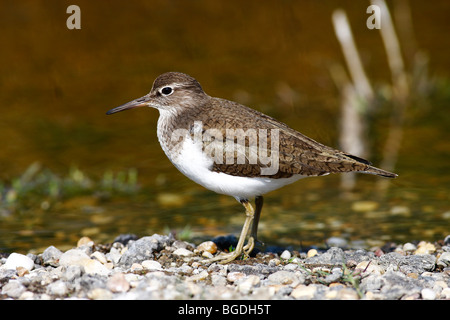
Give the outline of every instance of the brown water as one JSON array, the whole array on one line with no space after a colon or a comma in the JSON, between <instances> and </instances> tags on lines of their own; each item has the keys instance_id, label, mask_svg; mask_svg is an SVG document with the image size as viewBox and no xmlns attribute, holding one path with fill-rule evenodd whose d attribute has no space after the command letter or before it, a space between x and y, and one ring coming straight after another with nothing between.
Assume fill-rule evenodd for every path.
<instances>
[{"instance_id":1,"label":"brown water","mask_svg":"<svg viewBox=\"0 0 450 320\"><path fill-rule=\"evenodd\" d=\"M166 159L156 139L157 110L139 109L105 117L107 110L148 93L155 76L167 71L182 71L199 79L208 94L238 101L275 117L322 143L337 147L340 97L330 74L330 66L344 61L331 24L331 14L338 6L346 9L368 74L372 82L379 86L390 81L390 74L379 32L366 29L366 9L369 4L362 1L288 2L138 1L125 5L123 1L94 2L76 1L81 9L81 30L68 30L66 25L68 1L1 1L0 20L2 38L0 80L0 130L3 140L0 156L0 181L9 181L20 174L35 161L57 173L64 175L73 164L93 177L99 177L107 170L137 169L142 192L133 197L122 197L103 203L92 197L80 197L46 210L39 208L0 218L0 251L39 249L49 245L72 246L80 236L87 235L98 241L112 241L119 233L149 234L190 227L194 236L207 237L230 233L238 234L244 218L242 207L232 198L214 194L186 179ZM327 237L336 236L352 240L394 241L437 240L450 233L449 92L447 81L436 95L434 90L427 98L412 100L404 128L404 135L396 168L399 178L390 183L388 194L380 199L375 187L378 177L361 176L352 197L344 198L339 190L339 175L306 179L267 195L260 227L260 238L266 242L299 245L322 244ZM411 0L415 44L428 54L430 78L441 79L449 77L448 1L436 1L431 4ZM388 121L386 110L374 122L371 134L372 162L379 165ZM375 208L360 212L351 208L361 201L376 201ZM406 41L403 48L407 57L414 42Z\"/></svg>"}]
</instances>

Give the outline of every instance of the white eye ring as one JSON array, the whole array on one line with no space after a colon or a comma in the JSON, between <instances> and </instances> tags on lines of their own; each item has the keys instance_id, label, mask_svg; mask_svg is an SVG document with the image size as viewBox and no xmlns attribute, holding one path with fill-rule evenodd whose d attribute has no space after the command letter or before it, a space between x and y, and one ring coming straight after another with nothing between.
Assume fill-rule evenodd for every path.
<instances>
[{"instance_id":1,"label":"white eye ring","mask_svg":"<svg viewBox=\"0 0 450 320\"><path fill-rule=\"evenodd\" d=\"M164 95L164 96L168 96L172 94L174 90L173 89L172 87L166 86L168 87L163 87L160 91L160 93Z\"/></svg>"}]
</instances>

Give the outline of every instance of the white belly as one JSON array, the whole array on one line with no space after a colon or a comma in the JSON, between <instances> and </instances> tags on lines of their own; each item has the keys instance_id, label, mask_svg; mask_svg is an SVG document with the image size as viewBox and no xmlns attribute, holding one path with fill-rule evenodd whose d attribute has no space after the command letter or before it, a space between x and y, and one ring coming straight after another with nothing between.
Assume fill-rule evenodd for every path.
<instances>
[{"instance_id":1,"label":"white belly","mask_svg":"<svg viewBox=\"0 0 450 320\"><path fill-rule=\"evenodd\" d=\"M238 199L250 199L256 196L264 194L277 189L294 182L305 176L300 175L296 175L289 178L273 179L265 177L242 177L230 175L223 173L210 171L213 166L213 159L203 153L201 144L195 143L190 137L186 137L181 143L179 150L180 152L174 155L162 145L164 151L168 157L178 170L192 180L208 189L220 194L230 195Z\"/></svg>"}]
</instances>

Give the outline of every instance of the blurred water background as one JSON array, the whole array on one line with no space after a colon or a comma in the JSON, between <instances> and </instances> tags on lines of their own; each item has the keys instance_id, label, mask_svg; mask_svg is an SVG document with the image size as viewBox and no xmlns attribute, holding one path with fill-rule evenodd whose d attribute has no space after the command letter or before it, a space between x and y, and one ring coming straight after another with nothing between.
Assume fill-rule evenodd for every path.
<instances>
[{"instance_id":1,"label":"blurred water background","mask_svg":"<svg viewBox=\"0 0 450 320\"><path fill-rule=\"evenodd\" d=\"M139 236L173 231L192 240L239 232L244 219L242 206L232 198L215 194L190 181L175 169L163 153L156 138L157 110L141 108L112 116L104 115L107 110L146 94L157 76L166 71L179 71L195 76L208 94L240 102L275 117L319 142L340 148L343 90L340 82L350 75L331 19L337 8L345 10L362 63L376 98L365 132L366 155L377 167L383 163L396 108L396 94L388 59L380 31L366 28L368 1L175 1L75 1L81 10L81 30L69 30L66 26L68 1L11 1L1 0L0 27L2 38L0 77L0 252L39 250L50 245L66 248L74 245L82 235L99 242L109 242L122 233L133 233ZM400 126L401 134L392 165L399 177L380 188L378 177L358 175L352 188L343 188L339 175L305 179L266 195L258 236L266 243L298 247L322 245L331 237L343 239L352 245L379 245L385 242L436 241L450 234L450 124L449 39L449 1L388 1L399 41L410 87Z\"/></svg>"}]
</instances>

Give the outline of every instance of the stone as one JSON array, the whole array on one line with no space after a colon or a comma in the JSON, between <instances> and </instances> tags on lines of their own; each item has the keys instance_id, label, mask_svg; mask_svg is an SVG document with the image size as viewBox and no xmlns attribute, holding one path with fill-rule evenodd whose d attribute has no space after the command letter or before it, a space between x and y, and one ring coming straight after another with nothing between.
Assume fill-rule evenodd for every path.
<instances>
[{"instance_id":1,"label":"stone","mask_svg":"<svg viewBox=\"0 0 450 320\"><path fill-rule=\"evenodd\" d=\"M99 261L95 260L90 260L84 265L85 271L87 274L91 274L108 275L110 271L110 270L100 263Z\"/></svg>"},{"instance_id":2,"label":"stone","mask_svg":"<svg viewBox=\"0 0 450 320\"><path fill-rule=\"evenodd\" d=\"M108 290L103 288L94 288L88 292L87 296L89 299L98 300L108 300L112 299L112 295L111 291Z\"/></svg>"},{"instance_id":3,"label":"stone","mask_svg":"<svg viewBox=\"0 0 450 320\"><path fill-rule=\"evenodd\" d=\"M217 251L217 245L212 241L205 241L198 245L196 249L200 252L205 252L205 251L211 254L215 254Z\"/></svg>"},{"instance_id":4,"label":"stone","mask_svg":"<svg viewBox=\"0 0 450 320\"><path fill-rule=\"evenodd\" d=\"M102 253L98 251L93 252L90 256L90 257L99 261L100 263L105 264L107 263L107 259L105 255Z\"/></svg>"},{"instance_id":5,"label":"stone","mask_svg":"<svg viewBox=\"0 0 450 320\"><path fill-rule=\"evenodd\" d=\"M19 298L26 290L25 286L21 284L18 280L10 280L7 284L2 287L1 293L8 296L12 298Z\"/></svg>"},{"instance_id":6,"label":"stone","mask_svg":"<svg viewBox=\"0 0 450 320\"><path fill-rule=\"evenodd\" d=\"M408 242L409 243L405 243L403 246L403 251L414 251L418 248L413 244Z\"/></svg>"},{"instance_id":7,"label":"stone","mask_svg":"<svg viewBox=\"0 0 450 320\"><path fill-rule=\"evenodd\" d=\"M425 288L421 290L421 295L424 300L435 300L436 298L436 294L432 289L428 288Z\"/></svg>"},{"instance_id":8,"label":"stone","mask_svg":"<svg viewBox=\"0 0 450 320\"><path fill-rule=\"evenodd\" d=\"M135 241L130 244L127 251L123 253L119 261L119 265L123 265L129 267L135 262L139 263L145 260L150 259L154 257L154 252L158 252L167 246L170 246L174 241L173 235L166 236L155 234L154 235L141 238Z\"/></svg>"},{"instance_id":9,"label":"stone","mask_svg":"<svg viewBox=\"0 0 450 320\"><path fill-rule=\"evenodd\" d=\"M16 253L11 253L3 266L3 268L11 270L15 270L19 267L25 268L26 270L31 271L34 267L34 261L30 258L22 254Z\"/></svg>"},{"instance_id":10,"label":"stone","mask_svg":"<svg viewBox=\"0 0 450 320\"><path fill-rule=\"evenodd\" d=\"M335 298L339 300L355 300L359 299L359 296L355 289L351 288L343 288L337 292L337 294Z\"/></svg>"},{"instance_id":11,"label":"stone","mask_svg":"<svg viewBox=\"0 0 450 320\"><path fill-rule=\"evenodd\" d=\"M241 272L229 272L227 276L227 280L230 282L234 282L245 277L245 274Z\"/></svg>"},{"instance_id":12,"label":"stone","mask_svg":"<svg viewBox=\"0 0 450 320\"><path fill-rule=\"evenodd\" d=\"M368 274L373 274L380 275L384 273L384 268L380 267L377 262L372 260L373 261L363 261L357 264L355 268L355 272L359 272L360 274L364 276Z\"/></svg>"},{"instance_id":13,"label":"stone","mask_svg":"<svg viewBox=\"0 0 450 320\"><path fill-rule=\"evenodd\" d=\"M211 276L211 282L213 286L217 286L222 287L226 286L227 282L227 279L223 276L218 274L214 274L212 275Z\"/></svg>"},{"instance_id":14,"label":"stone","mask_svg":"<svg viewBox=\"0 0 450 320\"><path fill-rule=\"evenodd\" d=\"M445 288L442 290L440 296L441 294L441 298L446 299L450 299L450 288L448 287L446 288Z\"/></svg>"},{"instance_id":15,"label":"stone","mask_svg":"<svg viewBox=\"0 0 450 320\"><path fill-rule=\"evenodd\" d=\"M209 273L205 270L204 270L197 274L195 274L186 279L189 281L191 281L196 282L205 280L209 277Z\"/></svg>"},{"instance_id":16,"label":"stone","mask_svg":"<svg viewBox=\"0 0 450 320\"><path fill-rule=\"evenodd\" d=\"M77 243L77 247L88 246L93 246L94 244L94 243L89 237L85 236L84 236L80 238Z\"/></svg>"},{"instance_id":17,"label":"stone","mask_svg":"<svg viewBox=\"0 0 450 320\"><path fill-rule=\"evenodd\" d=\"M249 294L254 287L260 284L260 279L258 276L254 275L250 275L242 279L237 282L237 290L242 293L247 295L248 294Z\"/></svg>"},{"instance_id":18,"label":"stone","mask_svg":"<svg viewBox=\"0 0 450 320\"><path fill-rule=\"evenodd\" d=\"M54 246L49 246L51 247L46 248L42 254L41 255L42 260L44 265L58 266L59 264L59 260L62 254L62 252Z\"/></svg>"},{"instance_id":19,"label":"stone","mask_svg":"<svg viewBox=\"0 0 450 320\"><path fill-rule=\"evenodd\" d=\"M118 264L119 261L122 255L120 251L122 250L120 248L116 248L113 246L110 251L105 255L107 260L107 261L111 261L114 265Z\"/></svg>"},{"instance_id":20,"label":"stone","mask_svg":"<svg viewBox=\"0 0 450 320\"><path fill-rule=\"evenodd\" d=\"M444 268L450 266L450 252L443 252L439 257L437 260L436 264L439 266L444 267Z\"/></svg>"},{"instance_id":21,"label":"stone","mask_svg":"<svg viewBox=\"0 0 450 320\"><path fill-rule=\"evenodd\" d=\"M61 278L69 282L71 282L75 280L77 278L81 277L82 273L82 267L79 265L70 265L66 267L65 270L62 275Z\"/></svg>"},{"instance_id":22,"label":"stone","mask_svg":"<svg viewBox=\"0 0 450 320\"><path fill-rule=\"evenodd\" d=\"M293 298L298 299L313 299L315 294L317 290L317 287L310 285L308 286L301 284L294 288L290 294Z\"/></svg>"},{"instance_id":23,"label":"stone","mask_svg":"<svg viewBox=\"0 0 450 320\"><path fill-rule=\"evenodd\" d=\"M293 287L297 286L299 283L303 283L305 280L303 276L299 274L298 276L295 272L286 271L278 271L268 276L268 281L273 284L276 284L289 285Z\"/></svg>"},{"instance_id":24,"label":"stone","mask_svg":"<svg viewBox=\"0 0 450 320\"><path fill-rule=\"evenodd\" d=\"M175 255L177 255L187 257L193 255L193 252L184 248L180 248L176 249L173 253Z\"/></svg>"},{"instance_id":25,"label":"stone","mask_svg":"<svg viewBox=\"0 0 450 320\"><path fill-rule=\"evenodd\" d=\"M307 254L307 258L310 258L316 256L318 253L319 252L315 249L311 249L309 250L308 250Z\"/></svg>"},{"instance_id":26,"label":"stone","mask_svg":"<svg viewBox=\"0 0 450 320\"><path fill-rule=\"evenodd\" d=\"M90 274L94 274L105 275L109 274L110 270L97 260L90 259L88 255L81 250L75 249L70 249L61 255L59 262L61 266L70 266L74 265L83 266L85 273Z\"/></svg>"},{"instance_id":27,"label":"stone","mask_svg":"<svg viewBox=\"0 0 450 320\"><path fill-rule=\"evenodd\" d=\"M161 264L157 261L151 260L144 260L141 264L144 269L149 270L161 270L162 268Z\"/></svg>"},{"instance_id":28,"label":"stone","mask_svg":"<svg viewBox=\"0 0 450 320\"><path fill-rule=\"evenodd\" d=\"M387 271L381 278L382 283L380 291L383 295L384 299L391 300L396 300L400 299L404 296L408 296L420 293L421 289L417 283L417 282L398 271Z\"/></svg>"},{"instance_id":29,"label":"stone","mask_svg":"<svg viewBox=\"0 0 450 320\"><path fill-rule=\"evenodd\" d=\"M346 262L346 257L344 252L341 248L333 247L329 249L324 253L315 255L315 256L305 259L305 265L322 266L326 266L333 267L339 265L345 264Z\"/></svg>"},{"instance_id":30,"label":"stone","mask_svg":"<svg viewBox=\"0 0 450 320\"><path fill-rule=\"evenodd\" d=\"M291 258L291 254L288 250L284 250L280 256L281 259L285 260L289 260Z\"/></svg>"},{"instance_id":31,"label":"stone","mask_svg":"<svg viewBox=\"0 0 450 320\"><path fill-rule=\"evenodd\" d=\"M116 273L109 278L106 285L109 290L116 293L121 292L125 292L129 290L130 289L130 285L128 281L126 279L123 273Z\"/></svg>"},{"instance_id":32,"label":"stone","mask_svg":"<svg viewBox=\"0 0 450 320\"><path fill-rule=\"evenodd\" d=\"M430 254L435 252L436 251L436 247L432 243L421 241L418 245L417 251L416 249L414 253L414 254L418 255L423 254Z\"/></svg>"},{"instance_id":33,"label":"stone","mask_svg":"<svg viewBox=\"0 0 450 320\"><path fill-rule=\"evenodd\" d=\"M60 256L59 263L62 266L81 265L81 266L85 264L86 262L91 260L87 254L84 251L76 249L71 249L65 252Z\"/></svg>"},{"instance_id":34,"label":"stone","mask_svg":"<svg viewBox=\"0 0 450 320\"><path fill-rule=\"evenodd\" d=\"M332 272L326 276L324 280L325 283L331 283L336 282L340 280L343 274L342 270L339 268L334 268L330 271Z\"/></svg>"},{"instance_id":35,"label":"stone","mask_svg":"<svg viewBox=\"0 0 450 320\"><path fill-rule=\"evenodd\" d=\"M23 277L24 275L29 274L29 270L21 266L18 266L16 269L17 274L19 277Z\"/></svg>"},{"instance_id":36,"label":"stone","mask_svg":"<svg viewBox=\"0 0 450 320\"><path fill-rule=\"evenodd\" d=\"M62 296L66 295L68 292L68 288L65 282L61 280L58 280L48 285L46 290L47 294L51 295Z\"/></svg>"}]
</instances>

